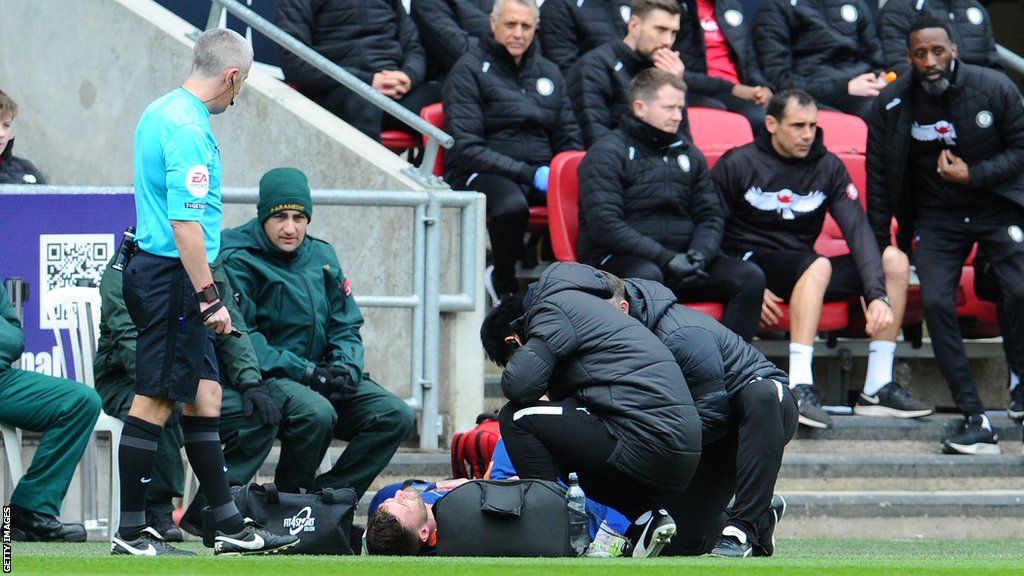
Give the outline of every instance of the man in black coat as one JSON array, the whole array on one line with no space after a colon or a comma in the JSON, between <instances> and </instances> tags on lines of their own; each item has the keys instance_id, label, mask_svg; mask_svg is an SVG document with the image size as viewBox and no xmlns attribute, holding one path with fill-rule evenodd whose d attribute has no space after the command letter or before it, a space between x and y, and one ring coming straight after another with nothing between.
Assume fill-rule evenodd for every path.
<instances>
[{"instance_id":1,"label":"man in black coat","mask_svg":"<svg viewBox=\"0 0 1024 576\"><path fill-rule=\"evenodd\" d=\"M961 62L945 21L924 16L912 25L907 38L908 57L914 69L883 91L869 123L868 168L868 212L876 237L887 242L891 217L895 214L899 227L897 241L904 251L913 251L921 288L925 316L938 365L951 389L956 406L966 418L962 429L942 442L946 453L999 453L998 439L986 416L971 373L956 314L955 297L963 262L976 241L988 256L1000 283L1002 323L1013 334L1024 334L1024 233L1020 228L1024 219L1024 103L1016 86L1002 73ZM1017 375L1024 369L1024 338L1011 338L1007 362Z\"/></svg>"},{"instance_id":2,"label":"man in black coat","mask_svg":"<svg viewBox=\"0 0 1024 576\"><path fill-rule=\"evenodd\" d=\"M493 270L489 277L489 289L495 299L518 292L515 264L522 251L529 215L529 205L545 205L550 161L559 152L581 149L579 132L558 67L542 57L534 40L538 14L535 0L498 0L490 17L492 36L485 37L455 64L444 87L443 100L447 130L455 139L454 147L445 155L445 178L454 189L482 191L487 197L488 228L493 256Z\"/></svg>"},{"instance_id":3,"label":"man in black coat","mask_svg":"<svg viewBox=\"0 0 1024 576\"><path fill-rule=\"evenodd\" d=\"M544 56L556 64L565 74L578 59L591 50L606 43L622 38L626 32L626 26L631 16L630 0L545 0L542 5L540 15L539 40Z\"/></svg>"},{"instance_id":4,"label":"man in black coat","mask_svg":"<svg viewBox=\"0 0 1024 576\"><path fill-rule=\"evenodd\" d=\"M788 387L786 375L753 347L707 315L677 304L673 293L662 285L648 280L632 279L621 280L613 277L608 279L615 292L612 303L641 322L667 346L681 369L701 418L703 447L700 464L679 505L686 519L664 555L698 555L708 553L726 557L771 556L774 551L774 529L784 511L785 501L780 497L772 498L785 446L794 437L797 426L797 405ZM730 509L725 509L735 494L736 500Z\"/></svg>"},{"instance_id":5,"label":"man in black coat","mask_svg":"<svg viewBox=\"0 0 1024 576\"><path fill-rule=\"evenodd\" d=\"M754 48L764 75L775 89L800 88L811 94L820 103L843 112L866 118L879 91L887 85L882 73L883 59L877 33L865 0L765 0L756 16L754 26Z\"/></svg>"},{"instance_id":6,"label":"man in black coat","mask_svg":"<svg viewBox=\"0 0 1024 576\"><path fill-rule=\"evenodd\" d=\"M278 27L358 78L380 93L393 99L413 113L418 113L422 107L440 101L439 84L425 82L425 57L415 25L399 0L278 0L275 23ZM382 129L411 130L402 123L287 50L281 48L279 54L286 81L295 85L300 92L369 136L378 140Z\"/></svg>"},{"instance_id":7,"label":"man in black coat","mask_svg":"<svg viewBox=\"0 0 1024 576\"><path fill-rule=\"evenodd\" d=\"M906 41L909 29L917 18L924 15L936 17L947 23L953 35L951 39L957 47L958 57L962 62L1002 71L989 13L983 3L978 0L888 0L879 11L877 23L886 66L904 73L910 72L911 68L906 58Z\"/></svg>"},{"instance_id":8,"label":"man in black coat","mask_svg":"<svg viewBox=\"0 0 1024 576\"><path fill-rule=\"evenodd\" d=\"M723 225L720 203L703 156L688 140L678 135L684 98L684 85L678 77L652 67L635 76L629 93L633 112L623 117L619 128L595 144L580 165L580 215L578 248L581 261L622 277L643 278L668 284L682 301L720 301L725 303L723 323L748 341L754 335L765 286L764 275L754 265L719 254Z\"/></svg>"},{"instance_id":9,"label":"man in black coat","mask_svg":"<svg viewBox=\"0 0 1024 576\"><path fill-rule=\"evenodd\" d=\"M871 337L867 376L854 410L859 414L883 417L918 417L930 414L934 409L917 401L892 380L892 369L909 279L908 257L896 248L887 246L881 254L859 200L860 193L840 160L825 149L817 122L817 109L813 97L799 89L780 91L769 104L765 132L755 137L755 142L732 150L722 157L712 172L716 187L724 200L727 213L723 251L743 258L763 269L767 284L761 315L762 325L775 326L783 312L777 303L789 301L790 360L789 383L799 404L801 424L819 428L831 427L831 418L821 407L811 368L814 341L824 300L842 300L862 295L867 302L866 331ZM817 254L813 246L822 229L827 211L836 220L852 254L829 258Z\"/></svg>"},{"instance_id":10,"label":"man in black coat","mask_svg":"<svg viewBox=\"0 0 1024 576\"><path fill-rule=\"evenodd\" d=\"M567 88L579 121L584 144L588 148L617 127L621 118L630 113L629 86L633 78L643 70L654 67L679 77L684 77L685 67L679 54L671 48L676 39L680 24L680 6L676 0L634 0L625 38L606 43L585 54L569 71L566 78ZM690 134L685 111L679 129L679 134Z\"/></svg>"},{"instance_id":11,"label":"man in black coat","mask_svg":"<svg viewBox=\"0 0 1024 576\"><path fill-rule=\"evenodd\" d=\"M633 544L632 556L656 556L675 532L675 524L660 507L673 511L675 496L687 486L700 458L701 434L699 417L679 368L668 349L638 321L618 311L606 301L614 294L604 275L591 267L573 263L554 263L528 291L524 300L512 295L486 316L480 333L487 356L503 367L502 390L510 402L499 413L500 430L511 460L520 477L554 481L576 471L588 497L618 510L635 523L626 535Z\"/></svg>"},{"instance_id":12,"label":"man in black coat","mask_svg":"<svg viewBox=\"0 0 1024 576\"><path fill-rule=\"evenodd\" d=\"M13 124L18 112L18 105L5 93L0 90L0 184L46 184L43 176L33 164L26 159L13 156L14 141L13 134Z\"/></svg>"},{"instance_id":13,"label":"man in black coat","mask_svg":"<svg viewBox=\"0 0 1024 576\"><path fill-rule=\"evenodd\" d=\"M411 0L410 15L418 30L419 36L426 55L426 80L443 82L449 71L456 61L483 37L490 35L489 14L493 7L493 0Z\"/></svg>"}]
</instances>

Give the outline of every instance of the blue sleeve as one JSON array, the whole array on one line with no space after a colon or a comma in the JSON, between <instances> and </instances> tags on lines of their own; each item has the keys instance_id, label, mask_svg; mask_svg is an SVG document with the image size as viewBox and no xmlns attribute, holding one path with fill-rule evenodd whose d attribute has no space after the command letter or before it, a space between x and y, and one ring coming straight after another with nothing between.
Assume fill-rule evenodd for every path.
<instances>
[{"instance_id":1,"label":"blue sleeve","mask_svg":"<svg viewBox=\"0 0 1024 576\"><path fill-rule=\"evenodd\" d=\"M498 480L510 478L518 475L512 464L505 446L503 439L499 439L495 446L494 451L492 454L489 478Z\"/></svg>"},{"instance_id":2,"label":"blue sleeve","mask_svg":"<svg viewBox=\"0 0 1024 576\"><path fill-rule=\"evenodd\" d=\"M169 137L164 147L168 215L171 220L186 221L201 221L206 207L205 199L210 187L209 166L215 153L203 129L198 124L186 124L177 128Z\"/></svg>"}]
</instances>

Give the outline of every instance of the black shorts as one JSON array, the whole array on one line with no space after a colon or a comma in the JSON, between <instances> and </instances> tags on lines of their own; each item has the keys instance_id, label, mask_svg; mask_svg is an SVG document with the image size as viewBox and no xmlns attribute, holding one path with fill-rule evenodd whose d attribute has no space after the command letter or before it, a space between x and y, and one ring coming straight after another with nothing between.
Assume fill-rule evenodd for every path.
<instances>
[{"instance_id":1,"label":"black shorts","mask_svg":"<svg viewBox=\"0 0 1024 576\"><path fill-rule=\"evenodd\" d=\"M193 287L179 259L162 257L139 251L124 269L122 292L128 312L138 330L136 345L136 394L157 398L163 397L189 404L194 404L200 378L219 382L219 372L213 343L214 333L205 326L199 314L198 304L193 296Z\"/></svg>"},{"instance_id":2,"label":"black shorts","mask_svg":"<svg viewBox=\"0 0 1024 576\"><path fill-rule=\"evenodd\" d=\"M776 295L788 301L797 281L816 259L823 257L813 252L781 251L754 251L745 256L744 259L759 266L766 277L766 287ZM832 266L831 278L825 294L825 301L843 300L848 297L862 295L864 290L855 262L850 254L840 256L828 258Z\"/></svg>"}]
</instances>

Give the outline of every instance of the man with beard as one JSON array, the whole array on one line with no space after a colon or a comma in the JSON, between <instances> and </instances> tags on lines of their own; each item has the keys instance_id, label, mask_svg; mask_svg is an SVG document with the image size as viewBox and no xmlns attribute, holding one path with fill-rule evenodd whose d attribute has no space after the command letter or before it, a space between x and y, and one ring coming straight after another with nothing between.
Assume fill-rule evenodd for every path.
<instances>
[{"instance_id":1,"label":"man with beard","mask_svg":"<svg viewBox=\"0 0 1024 576\"><path fill-rule=\"evenodd\" d=\"M891 217L895 215L899 225L898 244L905 251L913 250L920 280L925 316L938 365L965 420L960 430L943 441L944 452L966 454L999 453L998 438L986 416L971 373L956 314L955 297L963 262L976 241L988 255L1001 288L1003 324L1019 335L1024 319L1024 188L1024 103L1018 90L1007 77L989 69L962 63L945 21L923 16L911 26L907 39L907 57L914 69L883 91L870 118L867 161L869 219L880 244L888 244ZM1015 338L1007 350L1007 362L1018 375L1024 367L1024 343Z\"/></svg>"}]
</instances>

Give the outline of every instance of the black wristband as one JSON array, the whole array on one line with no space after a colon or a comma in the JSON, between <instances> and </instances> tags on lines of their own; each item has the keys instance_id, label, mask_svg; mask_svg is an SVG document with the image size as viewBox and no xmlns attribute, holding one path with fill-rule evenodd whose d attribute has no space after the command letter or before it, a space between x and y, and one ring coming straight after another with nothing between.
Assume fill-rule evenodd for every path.
<instances>
[{"instance_id":1,"label":"black wristband","mask_svg":"<svg viewBox=\"0 0 1024 576\"><path fill-rule=\"evenodd\" d=\"M216 301L216 302L201 312L200 316L204 323L211 317L220 310L225 307L222 301Z\"/></svg>"}]
</instances>

